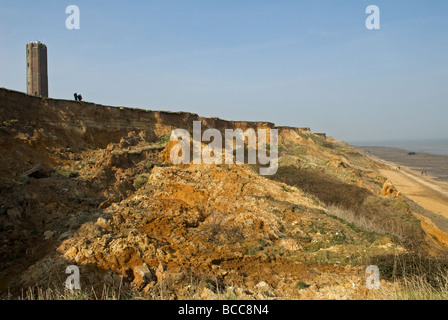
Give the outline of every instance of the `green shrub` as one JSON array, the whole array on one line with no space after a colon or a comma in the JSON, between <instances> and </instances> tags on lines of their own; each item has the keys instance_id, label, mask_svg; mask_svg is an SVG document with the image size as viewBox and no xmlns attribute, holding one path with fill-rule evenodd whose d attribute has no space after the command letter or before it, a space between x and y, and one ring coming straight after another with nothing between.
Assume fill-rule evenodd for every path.
<instances>
[{"instance_id":1,"label":"green shrub","mask_svg":"<svg viewBox=\"0 0 448 320\"><path fill-rule=\"evenodd\" d=\"M169 139L170 141L171 132L167 133L166 133L159 137L159 143L163 145L168 143Z\"/></svg>"},{"instance_id":2,"label":"green shrub","mask_svg":"<svg viewBox=\"0 0 448 320\"><path fill-rule=\"evenodd\" d=\"M302 281L299 281L297 284L297 288L301 290L309 287L311 286Z\"/></svg>"},{"instance_id":3,"label":"green shrub","mask_svg":"<svg viewBox=\"0 0 448 320\"><path fill-rule=\"evenodd\" d=\"M147 183L148 179L149 178L145 175L141 175L134 181L133 185L136 190L140 189L142 187Z\"/></svg>"},{"instance_id":4,"label":"green shrub","mask_svg":"<svg viewBox=\"0 0 448 320\"><path fill-rule=\"evenodd\" d=\"M53 169L53 174L56 176L60 176L68 178L70 178L76 177L80 174L75 169L60 167L58 167Z\"/></svg>"}]
</instances>

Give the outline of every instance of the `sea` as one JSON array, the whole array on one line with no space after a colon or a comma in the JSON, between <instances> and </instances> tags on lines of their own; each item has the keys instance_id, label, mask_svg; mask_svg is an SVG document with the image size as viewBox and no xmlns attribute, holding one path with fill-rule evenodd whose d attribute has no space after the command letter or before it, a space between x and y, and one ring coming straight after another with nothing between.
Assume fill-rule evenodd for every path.
<instances>
[{"instance_id":1,"label":"sea","mask_svg":"<svg viewBox=\"0 0 448 320\"><path fill-rule=\"evenodd\" d=\"M393 140L363 141L359 141L347 142L353 146L370 146L391 147L406 150L412 152L422 152L437 155L441 155L448 156L448 139L432 139L430 140Z\"/></svg>"}]
</instances>

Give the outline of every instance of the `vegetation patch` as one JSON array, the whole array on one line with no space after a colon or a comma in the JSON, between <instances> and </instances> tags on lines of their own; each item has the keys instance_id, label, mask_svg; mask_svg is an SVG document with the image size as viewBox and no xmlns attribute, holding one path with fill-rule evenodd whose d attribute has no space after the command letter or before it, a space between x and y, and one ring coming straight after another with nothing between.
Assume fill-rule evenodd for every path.
<instances>
[{"instance_id":1,"label":"vegetation patch","mask_svg":"<svg viewBox=\"0 0 448 320\"><path fill-rule=\"evenodd\" d=\"M69 178L74 178L79 176L79 174L77 170L71 168L61 167L57 167L53 169L53 175L58 176Z\"/></svg>"},{"instance_id":2,"label":"vegetation patch","mask_svg":"<svg viewBox=\"0 0 448 320\"><path fill-rule=\"evenodd\" d=\"M159 137L159 144L163 145L167 144L170 139L171 133L171 132L167 133L166 133Z\"/></svg>"},{"instance_id":3,"label":"vegetation patch","mask_svg":"<svg viewBox=\"0 0 448 320\"><path fill-rule=\"evenodd\" d=\"M424 233L419 222L409 211L409 206L404 200L378 196L374 194L370 191L362 187L344 182L336 178L329 176L323 172L316 170L300 168L293 166L285 166L278 169L277 173L269 178L296 187L317 198L327 206L329 215L343 220L362 231L394 236L400 240L404 246L415 249L423 245L422 240L424 237Z\"/></svg>"},{"instance_id":4,"label":"vegetation patch","mask_svg":"<svg viewBox=\"0 0 448 320\"><path fill-rule=\"evenodd\" d=\"M133 185L136 190L140 189L142 187L147 183L148 179L148 177L146 175L142 174L134 181Z\"/></svg>"},{"instance_id":5,"label":"vegetation patch","mask_svg":"<svg viewBox=\"0 0 448 320\"><path fill-rule=\"evenodd\" d=\"M311 286L307 284L303 281L299 281L297 284L297 288L300 290L305 289Z\"/></svg>"}]
</instances>

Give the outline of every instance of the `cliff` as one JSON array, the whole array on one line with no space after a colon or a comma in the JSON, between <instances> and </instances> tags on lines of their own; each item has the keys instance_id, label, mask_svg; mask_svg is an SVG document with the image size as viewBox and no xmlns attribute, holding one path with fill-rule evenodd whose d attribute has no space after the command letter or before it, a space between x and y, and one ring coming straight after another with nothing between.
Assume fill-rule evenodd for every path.
<instances>
[{"instance_id":1,"label":"cliff","mask_svg":"<svg viewBox=\"0 0 448 320\"><path fill-rule=\"evenodd\" d=\"M153 111L129 108L104 106L91 103L32 97L15 91L0 88L0 293L27 291L31 299L39 287L63 290L66 266L77 265L81 273L81 287L98 293L119 288L123 292L155 299L264 299L268 298L343 299L375 298L378 294L365 289L365 267L384 257L395 257L415 248L444 250L443 246L433 239L428 240L418 220L413 217L406 202L393 192L384 197L380 193L386 181L371 161L345 143L311 132L309 128L277 127L271 122L228 121L184 112ZM174 165L165 159L171 147L166 135L178 127L192 132L193 121L201 121L203 129L279 129L279 166L276 175L263 177L258 174L257 164ZM385 281L383 287L387 293L393 284ZM386 260L384 268L390 268Z\"/></svg>"},{"instance_id":2,"label":"cliff","mask_svg":"<svg viewBox=\"0 0 448 320\"><path fill-rule=\"evenodd\" d=\"M193 121L201 121L203 129L214 128L222 132L226 129L240 129L245 130L249 128L258 129L274 128L278 129L281 135L293 133L299 139L297 132L310 132L308 128L276 127L273 123L265 122L229 121L216 118L205 118L192 113L184 112L155 111L132 108L105 106L87 102L34 97L20 92L0 88L0 150L4 163L10 164L0 169L11 174L15 177L35 165L42 162L54 165L54 159L47 153L50 148L64 148L69 147L73 152L90 148L104 148L110 143L117 143L131 132L137 132L149 142L155 142L161 136L175 129L180 128L192 131ZM16 153L12 155L9 151L14 149Z\"/></svg>"}]
</instances>

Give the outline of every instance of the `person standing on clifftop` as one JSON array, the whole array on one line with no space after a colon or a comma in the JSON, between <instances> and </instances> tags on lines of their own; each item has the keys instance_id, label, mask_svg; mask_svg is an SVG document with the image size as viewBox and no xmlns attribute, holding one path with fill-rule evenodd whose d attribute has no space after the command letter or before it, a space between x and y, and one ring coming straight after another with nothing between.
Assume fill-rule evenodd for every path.
<instances>
[{"instance_id":1,"label":"person standing on clifftop","mask_svg":"<svg viewBox=\"0 0 448 320\"><path fill-rule=\"evenodd\" d=\"M78 96L78 101L82 101L82 96L80 93Z\"/></svg>"},{"instance_id":2,"label":"person standing on clifftop","mask_svg":"<svg viewBox=\"0 0 448 320\"><path fill-rule=\"evenodd\" d=\"M78 101L78 95L76 91L74 94L75 101Z\"/></svg>"}]
</instances>

